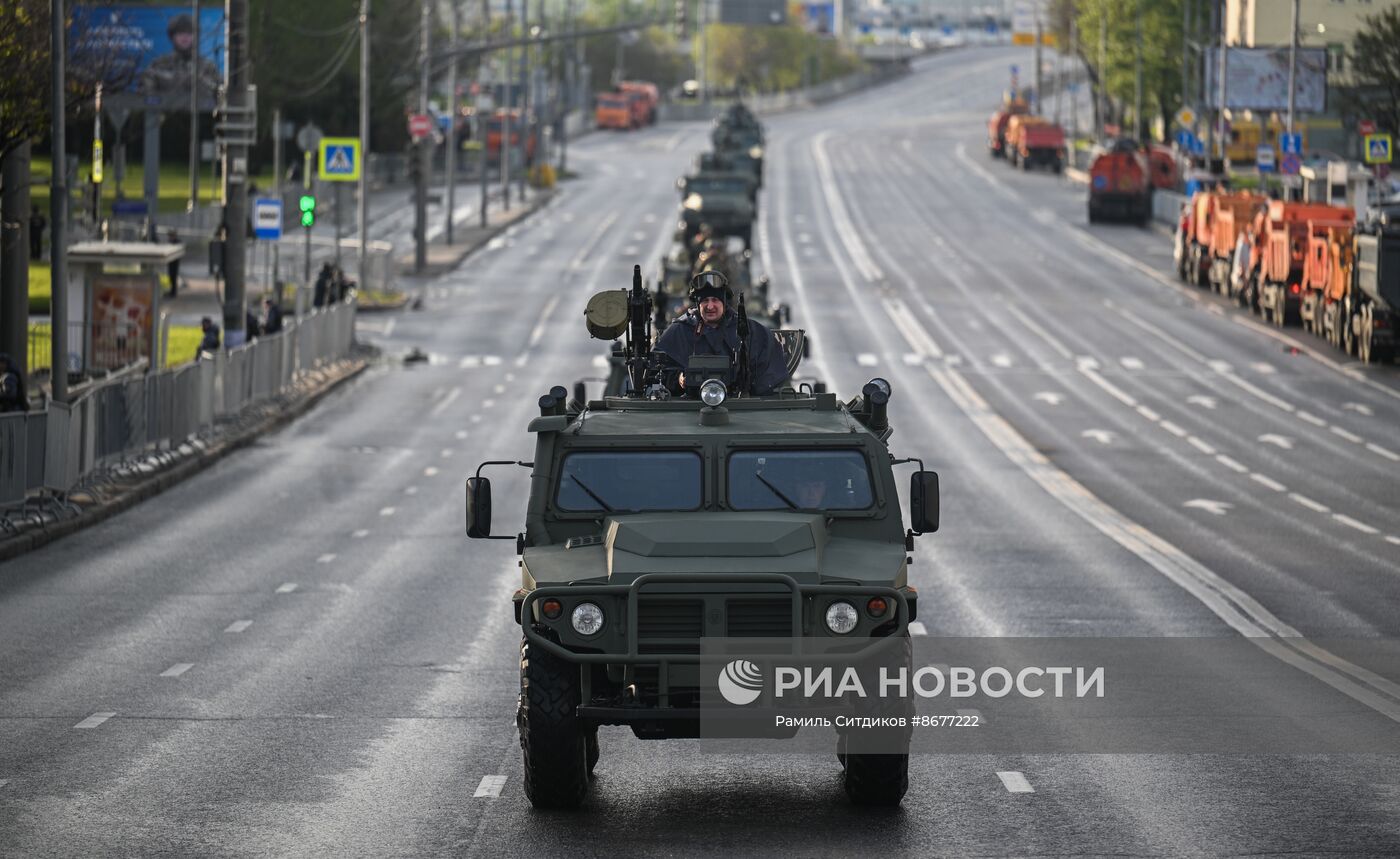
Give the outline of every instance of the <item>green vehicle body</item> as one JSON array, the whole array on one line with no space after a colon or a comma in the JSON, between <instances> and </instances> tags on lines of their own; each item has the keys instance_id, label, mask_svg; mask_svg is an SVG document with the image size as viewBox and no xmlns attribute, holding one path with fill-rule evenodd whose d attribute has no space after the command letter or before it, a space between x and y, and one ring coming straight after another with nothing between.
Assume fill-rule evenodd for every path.
<instances>
[{"instance_id":1,"label":"green vehicle body","mask_svg":"<svg viewBox=\"0 0 1400 859\"><path fill-rule=\"evenodd\" d=\"M711 172L687 175L676 182L681 195L680 226L682 236L693 236L699 229L701 224L710 224L716 236L734 236L743 240L746 248L751 246L753 225L757 211L752 191L752 176L746 173L733 171L723 173Z\"/></svg>"}]
</instances>

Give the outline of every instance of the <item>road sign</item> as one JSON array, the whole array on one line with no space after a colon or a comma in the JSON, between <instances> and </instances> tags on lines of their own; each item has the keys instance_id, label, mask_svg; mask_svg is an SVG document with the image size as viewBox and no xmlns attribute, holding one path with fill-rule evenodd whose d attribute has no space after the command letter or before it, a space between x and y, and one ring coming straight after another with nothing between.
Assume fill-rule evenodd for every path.
<instances>
[{"instance_id":1,"label":"road sign","mask_svg":"<svg viewBox=\"0 0 1400 859\"><path fill-rule=\"evenodd\" d=\"M260 239L276 240L282 237L283 204L279 199L259 198L254 201L254 221L255 235Z\"/></svg>"},{"instance_id":2,"label":"road sign","mask_svg":"<svg viewBox=\"0 0 1400 859\"><path fill-rule=\"evenodd\" d=\"M1275 161L1275 153L1273 147L1268 144L1261 144L1256 147L1256 166L1260 172L1273 172L1276 166Z\"/></svg>"},{"instance_id":3,"label":"road sign","mask_svg":"<svg viewBox=\"0 0 1400 859\"><path fill-rule=\"evenodd\" d=\"M408 129L411 137L415 140L419 140L427 136L432 133L433 123L431 116L424 114L415 114L409 116Z\"/></svg>"},{"instance_id":4,"label":"road sign","mask_svg":"<svg viewBox=\"0 0 1400 859\"><path fill-rule=\"evenodd\" d=\"M297 131L295 140L299 148L304 152L308 152L317 150L324 136L321 130L313 124L309 123Z\"/></svg>"},{"instance_id":5,"label":"road sign","mask_svg":"<svg viewBox=\"0 0 1400 859\"><path fill-rule=\"evenodd\" d=\"M357 181L361 174L361 162L358 138L325 137L320 141L318 177L324 181Z\"/></svg>"},{"instance_id":6,"label":"road sign","mask_svg":"<svg viewBox=\"0 0 1400 859\"><path fill-rule=\"evenodd\" d=\"M1372 120L1359 120L1357 127L1358 133L1364 136L1371 135L1376 133L1376 123Z\"/></svg>"},{"instance_id":7,"label":"road sign","mask_svg":"<svg viewBox=\"0 0 1400 859\"><path fill-rule=\"evenodd\" d=\"M1363 148L1366 164L1387 164L1391 162L1393 154L1392 139L1391 134L1370 134L1363 137Z\"/></svg>"},{"instance_id":8,"label":"road sign","mask_svg":"<svg viewBox=\"0 0 1400 859\"><path fill-rule=\"evenodd\" d=\"M96 139L93 141L92 156L92 162L91 181L95 184L101 184L103 181L103 143L101 139Z\"/></svg>"},{"instance_id":9,"label":"road sign","mask_svg":"<svg viewBox=\"0 0 1400 859\"><path fill-rule=\"evenodd\" d=\"M1184 106L1178 110L1175 116L1176 123L1184 128L1193 128L1197 119L1196 113L1190 107Z\"/></svg>"},{"instance_id":10,"label":"road sign","mask_svg":"<svg viewBox=\"0 0 1400 859\"><path fill-rule=\"evenodd\" d=\"M1279 162L1279 172L1285 175L1289 176L1298 174L1301 167L1301 159L1299 155L1295 153L1288 153L1283 155Z\"/></svg>"},{"instance_id":11,"label":"road sign","mask_svg":"<svg viewBox=\"0 0 1400 859\"><path fill-rule=\"evenodd\" d=\"M1293 133L1285 133L1280 134L1280 150L1284 154L1302 155L1302 134L1297 132Z\"/></svg>"}]
</instances>

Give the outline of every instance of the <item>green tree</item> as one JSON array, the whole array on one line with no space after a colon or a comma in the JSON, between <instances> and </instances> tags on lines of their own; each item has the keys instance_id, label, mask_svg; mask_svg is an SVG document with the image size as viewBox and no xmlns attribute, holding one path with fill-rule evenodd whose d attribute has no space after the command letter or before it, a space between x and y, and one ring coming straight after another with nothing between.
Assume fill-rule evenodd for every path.
<instances>
[{"instance_id":1,"label":"green tree","mask_svg":"<svg viewBox=\"0 0 1400 859\"><path fill-rule=\"evenodd\" d=\"M710 25L707 31L711 85L720 89L736 88L754 91L782 91L820 82L855 71L860 65L856 58L841 52L836 41L809 33L794 23L779 26Z\"/></svg>"},{"instance_id":2,"label":"green tree","mask_svg":"<svg viewBox=\"0 0 1400 859\"><path fill-rule=\"evenodd\" d=\"M1376 15L1366 16L1351 48L1351 67L1356 83L1354 90L1347 98L1349 108L1360 118L1370 118L1376 121L1379 128L1392 133L1400 132L1400 8L1390 8Z\"/></svg>"}]
</instances>

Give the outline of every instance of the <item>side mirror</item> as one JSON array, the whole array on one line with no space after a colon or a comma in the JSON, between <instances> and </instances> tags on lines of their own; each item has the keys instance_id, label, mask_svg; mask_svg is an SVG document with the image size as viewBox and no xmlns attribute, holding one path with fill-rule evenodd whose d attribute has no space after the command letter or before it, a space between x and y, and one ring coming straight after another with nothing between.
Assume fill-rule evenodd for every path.
<instances>
[{"instance_id":1,"label":"side mirror","mask_svg":"<svg viewBox=\"0 0 1400 859\"><path fill-rule=\"evenodd\" d=\"M910 529L916 534L937 532L939 525L939 484L937 472L920 470L911 475L909 506Z\"/></svg>"},{"instance_id":2,"label":"side mirror","mask_svg":"<svg viewBox=\"0 0 1400 859\"><path fill-rule=\"evenodd\" d=\"M491 488L489 479L482 477L469 477L466 482L466 527L467 535L472 538L489 538L491 521Z\"/></svg>"}]
</instances>

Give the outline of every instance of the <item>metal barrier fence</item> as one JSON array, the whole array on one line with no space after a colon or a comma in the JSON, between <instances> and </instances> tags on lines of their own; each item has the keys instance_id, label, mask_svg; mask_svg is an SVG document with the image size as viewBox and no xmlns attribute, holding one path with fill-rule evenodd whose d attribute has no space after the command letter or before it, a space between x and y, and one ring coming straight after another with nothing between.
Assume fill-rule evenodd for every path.
<instances>
[{"instance_id":1,"label":"metal barrier fence","mask_svg":"<svg viewBox=\"0 0 1400 859\"><path fill-rule=\"evenodd\" d=\"M1188 199L1184 194L1158 188L1153 195L1153 219L1176 228L1180 216L1182 207L1186 205Z\"/></svg>"},{"instance_id":2,"label":"metal barrier fence","mask_svg":"<svg viewBox=\"0 0 1400 859\"><path fill-rule=\"evenodd\" d=\"M0 506L21 504L32 489L67 494L92 472L133 454L176 447L220 418L279 393L303 373L348 354L352 342L356 306L351 301L316 310L298 322L289 320L284 331L174 369L146 374L144 363L76 392L69 404L52 403L42 412L0 414Z\"/></svg>"}]
</instances>

